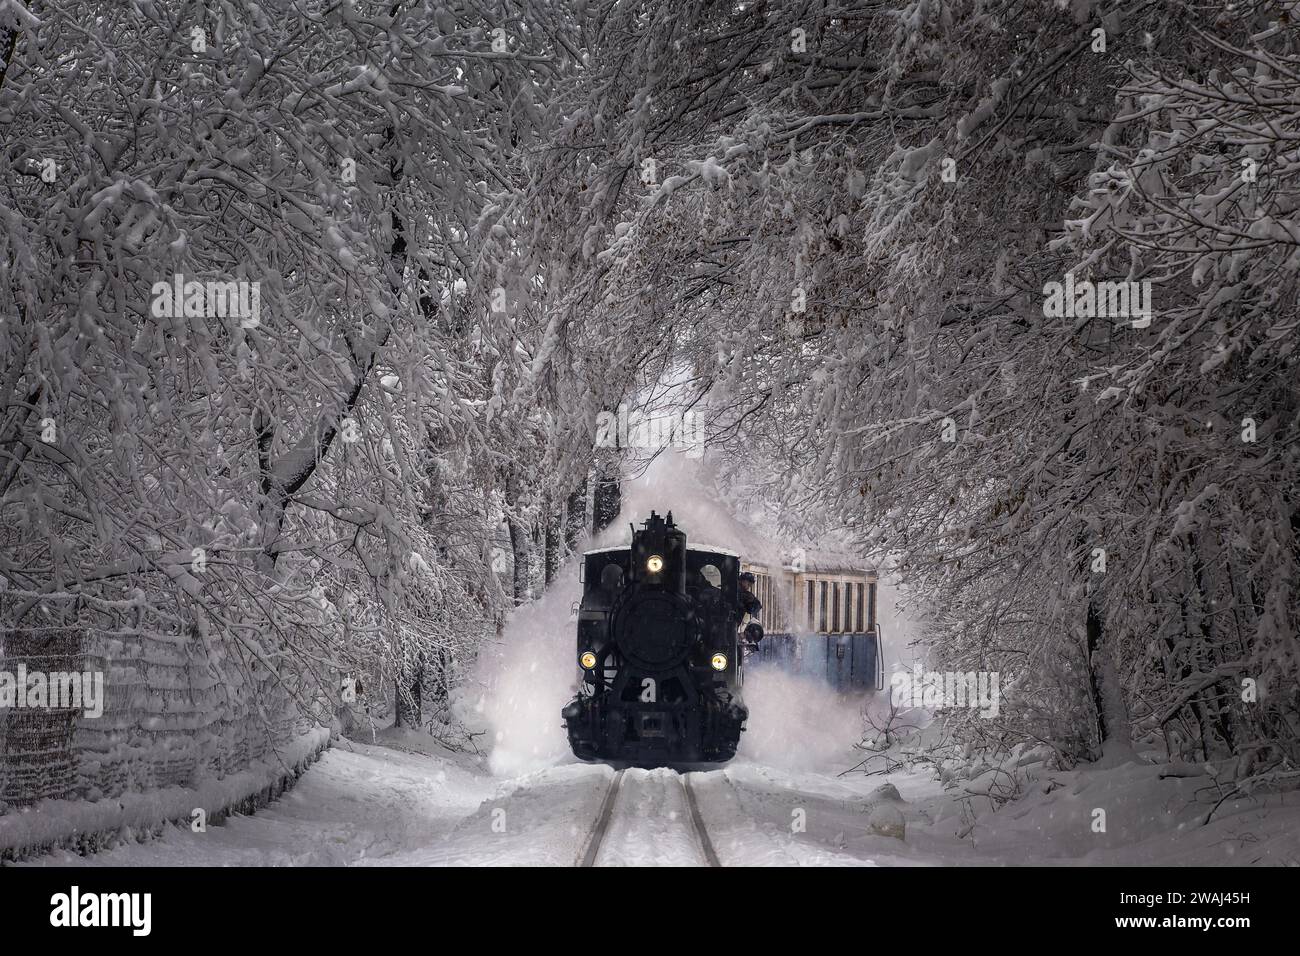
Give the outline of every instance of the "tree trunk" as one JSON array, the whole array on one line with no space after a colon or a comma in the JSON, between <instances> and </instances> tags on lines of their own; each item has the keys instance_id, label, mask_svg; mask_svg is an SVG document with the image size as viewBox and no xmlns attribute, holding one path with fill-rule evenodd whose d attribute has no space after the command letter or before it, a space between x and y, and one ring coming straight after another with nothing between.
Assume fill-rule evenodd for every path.
<instances>
[{"instance_id":1,"label":"tree trunk","mask_svg":"<svg viewBox=\"0 0 1300 956\"><path fill-rule=\"evenodd\" d=\"M532 526L529 537L529 550L530 558L528 582L528 592L530 596L541 594L545 587L545 534L546 526L545 503L543 500L543 510L538 519Z\"/></svg>"},{"instance_id":2,"label":"tree trunk","mask_svg":"<svg viewBox=\"0 0 1300 956\"><path fill-rule=\"evenodd\" d=\"M619 457L606 455L598 458L596 486L593 507L593 532L597 534L612 524L616 520L621 509L621 463Z\"/></svg>"},{"instance_id":3,"label":"tree trunk","mask_svg":"<svg viewBox=\"0 0 1300 956\"><path fill-rule=\"evenodd\" d=\"M585 479L580 486L568 496L564 529L565 550L567 554L571 554L577 550L579 542L587 532L587 483Z\"/></svg>"},{"instance_id":4,"label":"tree trunk","mask_svg":"<svg viewBox=\"0 0 1300 956\"><path fill-rule=\"evenodd\" d=\"M416 667L399 678L395 702L395 717L394 726L418 729L422 726L422 668Z\"/></svg>"},{"instance_id":5,"label":"tree trunk","mask_svg":"<svg viewBox=\"0 0 1300 956\"><path fill-rule=\"evenodd\" d=\"M1213 615L1212 583L1208 581L1205 566L1200 552L1201 541L1190 535L1188 543L1196 595L1198 623L1201 636L1199 659L1202 671L1212 671L1224 662L1222 639L1216 636ZM1235 757L1237 751L1234 715L1231 703L1236 694L1233 682L1225 677L1214 685L1214 693L1205 699L1216 733Z\"/></svg>"},{"instance_id":6,"label":"tree trunk","mask_svg":"<svg viewBox=\"0 0 1300 956\"><path fill-rule=\"evenodd\" d=\"M516 518L507 518L508 527L513 557L513 600L516 607L525 603L529 600L529 543L529 535L521 523Z\"/></svg>"},{"instance_id":7,"label":"tree trunk","mask_svg":"<svg viewBox=\"0 0 1300 956\"><path fill-rule=\"evenodd\" d=\"M1186 705L1195 721L1195 726L1198 733L1202 760L1208 760L1210 756L1209 747L1211 735L1201 704L1201 694L1197 693L1190 698ZM1182 626L1182 639L1190 649L1191 643L1188 601L1185 589L1179 597L1180 615ZM1185 659L1178 667L1176 676L1179 683L1187 680L1193 671L1189 659ZM1177 650L1177 644L1171 639L1166 639L1167 648L1172 659Z\"/></svg>"},{"instance_id":8,"label":"tree trunk","mask_svg":"<svg viewBox=\"0 0 1300 956\"><path fill-rule=\"evenodd\" d=\"M1106 651L1104 626L1096 594L1089 593L1086 616L1086 626L1090 689L1096 710L1098 735L1101 751L1100 764L1114 766L1136 759L1131 740L1129 716L1112 656Z\"/></svg>"},{"instance_id":9,"label":"tree trunk","mask_svg":"<svg viewBox=\"0 0 1300 956\"><path fill-rule=\"evenodd\" d=\"M560 511L549 495L546 500L544 534L544 582L548 586L555 577L560 563L561 539L562 532Z\"/></svg>"},{"instance_id":10,"label":"tree trunk","mask_svg":"<svg viewBox=\"0 0 1300 956\"><path fill-rule=\"evenodd\" d=\"M452 657L447 648L438 648L434 653L434 658L432 679L422 686L422 697L427 697L434 713L445 718L445 710L449 700L450 693Z\"/></svg>"}]
</instances>

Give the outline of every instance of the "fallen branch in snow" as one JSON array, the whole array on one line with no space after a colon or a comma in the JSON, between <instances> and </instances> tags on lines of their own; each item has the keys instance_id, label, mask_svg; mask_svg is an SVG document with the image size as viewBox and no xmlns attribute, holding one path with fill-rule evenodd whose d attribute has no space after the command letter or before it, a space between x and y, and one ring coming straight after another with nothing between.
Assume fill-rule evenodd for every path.
<instances>
[{"instance_id":1,"label":"fallen branch in snow","mask_svg":"<svg viewBox=\"0 0 1300 956\"><path fill-rule=\"evenodd\" d=\"M1172 778L1187 778L1205 775L1207 771L1204 766L1189 764L1181 762L1175 762L1161 769L1158 774L1159 779Z\"/></svg>"},{"instance_id":2,"label":"fallen branch in snow","mask_svg":"<svg viewBox=\"0 0 1300 956\"><path fill-rule=\"evenodd\" d=\"M871 754L852 767L839 773L838 776L843 776L855 772L861 772L865 775L887 774L904 768L905 764L900 761L892 760L887 752L879 752ZM884 758L885 766L880 769L867 771L861 769L875 758Z\"/></svg>"}]
</instances>

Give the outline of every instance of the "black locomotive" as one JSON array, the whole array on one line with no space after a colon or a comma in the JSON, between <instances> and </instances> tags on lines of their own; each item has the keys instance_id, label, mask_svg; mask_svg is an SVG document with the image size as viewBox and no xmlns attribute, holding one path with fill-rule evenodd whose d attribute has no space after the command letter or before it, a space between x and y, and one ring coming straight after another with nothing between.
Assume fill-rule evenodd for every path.
<instances>
[{"instance_id":1,"label":"black locomotive","mask_svg":"<svg viewBox=\"0 0 1300 956\"><path fill-rule=\"evenodd\" d=\"M650 766L725 761L734 756L748 712L740 697L743 663L737 629L743 617L739 578L739 556L723 549L688 546L686 532L652 511L642 530L633 529L632 546L591 551L584 555L583 573L584 592L578 615L577 652L582 674L580 692L562 711L573 753L580 758ZM751 637L762 634L756 623L746 629Z\"/></svg>"}]
</instances>

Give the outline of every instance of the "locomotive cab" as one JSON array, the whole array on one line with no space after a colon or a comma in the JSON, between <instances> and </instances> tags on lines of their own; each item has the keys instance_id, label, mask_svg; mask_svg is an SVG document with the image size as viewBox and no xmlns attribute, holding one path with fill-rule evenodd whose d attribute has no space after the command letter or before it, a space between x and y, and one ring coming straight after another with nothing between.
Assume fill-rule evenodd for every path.
<instances>
[{"instance_id":1,"label":"locomotive cab","mask_svg":"<svg viewBox=\"0 0 1300 956\"><path fill-rule=\"evenodd\" d=\"M733 756L748 713L740 699L742 664L737 637L739 556L724 549L688 545L686 533L675 525L670 512L665 519L653 512L641 530L634 529L630 546L587 551L582 564L583 597L578 612L577 657L581 675L578 695L564 708L563 715L573 751L582 759L621 761L648 766L726 760Z\"/></svg>"}]
</instances>

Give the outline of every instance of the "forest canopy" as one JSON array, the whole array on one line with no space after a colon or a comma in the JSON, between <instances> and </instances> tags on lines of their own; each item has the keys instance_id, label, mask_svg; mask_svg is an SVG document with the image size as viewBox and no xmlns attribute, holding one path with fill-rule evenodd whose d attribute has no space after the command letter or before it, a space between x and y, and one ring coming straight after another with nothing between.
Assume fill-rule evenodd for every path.
<instances>
[{"instance_id":1,"label":"forest canopy","mask_svg":"<svg viewBox=\"0 0 1300 956\"><path fill-rule=\"evenodd\" d=\"M264 674L305 713L328 713L344 673L372 673L409 714L442 699L511 607L538 594L618 481L619 451L596 447L600 420L671 380L703 416L706 459L790 536L833 539L900 575L925 612L933 661L954 670L1002 673L1000 719L954 716L954 731L990 747L1045 741L1067 761L1123 757L1136 739L1157 740L1175 757L1225 761L1231 778L1254 785L1300 775L1300 481L1300 151L1300 10L1295 3L1060 0L510 3L319 0L167 4L146 0L2 0L0 29L0 626L15 633L59 626L203 643L233 668Z\"/></svg>"}]
</instances>

